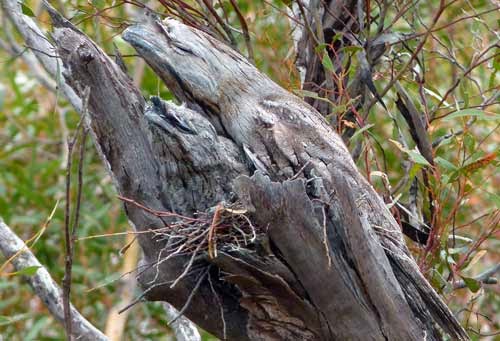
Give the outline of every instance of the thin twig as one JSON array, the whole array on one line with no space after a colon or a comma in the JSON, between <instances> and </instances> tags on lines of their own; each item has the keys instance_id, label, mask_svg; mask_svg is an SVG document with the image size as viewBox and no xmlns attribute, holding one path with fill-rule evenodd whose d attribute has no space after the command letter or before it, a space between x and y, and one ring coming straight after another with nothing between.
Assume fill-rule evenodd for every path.
<instances>
[{"instance_id":1,"label":"thin twig","mask_svg":"<svg viewBox=\"0 0 500 341\"><path fill-rule=\"evenodd\" d=\"M243 32L244 39L246 44L248 54L248 58L250 62L254 63L254 53L253 48L251 42L248 26L246 20L242 14L235 0L230 0L231 3L233 7L234 8L240 22Z\"/></svg>"},{"instance_id":2,"label":"thin twig","mask_svg":"<svg viewBox=\"0 0 500 341\"><path fill-rule=\"evenodd\" d=\"M221 318L222 323L223 327L223 340L225 340L227 339L226 330L226 323L224 313L224 308L220 300L219 296L216 291L213 285L211 278L211 274L209 272L208 274L208 280L211 290L215 297L219 307Z\"/></svg>"},{"instance_id":3,"label":"thin twig","mask_svg":"<svg viewBox=\"0 0 500 341\"><path fill-rule=\"evenodd\" d=\"M72 162L73 142L68 140L67 148L68 152L68 156L66 170L66 183L65 196L66 200L65 207L64 233L65 239L65 273L63 279L63 294L64 322L67 340L71 341L72 330L71 321L70 300L71 284L72 254L70 226L70 204L71 174Z\"/></svg>"},{"instance_id":4,"label":"thin twig","mask_svg":"<svg viewBox=\"0 0 500 341\"><path fill-rule=\"evenodd\" d=\"M85 118L90 93L90 89L87 87L84 92L83 96L84 100L82 108L82 115L73 139L69 140L67 145L68 153L66 172L66 183L65 196L66 200L65 207L64 233L65 239L65 271L63 279L63 303L64 311L66 336L68 341L71 341L72 337L71 315L70 302L72 276L73 254L74 249L73 245L76 238L76 232L79 220L83 180L83 167L86 136L88 132L85 128L81 140L78 174L78 186L77 199L73 226L70 231L71 181L72 160L73 150L81 127Z\"/></svg>"},{"instance_id":5,"label":"thin twig","mask_svg":"<svg viewBox=\"0 0 500 341\"><path fill-rule=\"evenodd\" d=\"M41 300L45 304L49 311L56 320L64 324L65 320L63 311L61 289L54 280L46 269L29 249L28 245L19 238L0 218L0 252L10 261L17 271L21 271L26 268L31 267L36 267L38 271L33 275L24 277L31 287L33 291ZM104 341L109 339L104 334L97 329L88 321L72 306L70 306L72 311L71 315L73 328L72 331L75 338L84 341Z\"/></svg>"},{"instance_id":6,"label":"thin twig","mask_svg":"<svg viewBox=\"0 0 500 341\"><path fill-rule=\"evenodd\" d=\"M72 247L77 238L76 237L76 233L78 228L79 222L81 203L82 196L83 178L83 168L85 153L85 147L86 141L88 134L88 129L84 128L81 139L80 144L79 158L78 169L78 182L77 197L72 234Z\"/></svg>"},{"instance_id":7,"label":"thin twig","mask_svg":"<svg viewBox=\"0 0 500 341\"><path fill-rule=\"evenodd\" d=\"M165 281L163 282L157 283L149 287L145 290L135 299L127 305L118 311L118 314L120 314L129 309L138 303L146 296L149 291L153 290L153 289L163 285L167 285L171 283L173 281Z\"/></svg>"},{"instance_id":8,"label":"thin twig","mask_svg":"<svg viewBox=\"0 0 500 341\"><path fill-rule=\"evenodd\" d=\"M182 279L185 277L191 268L194 261L198 252L203 244L204 243L199 243L195 250L194 251L187 265L186 265L184 270L176 279L172 284L170 287L170 288L174 288L180 281Z\"/></svg>"},{"instance_id":9,"label":"thin twig","mask_svg":"<svg viewBox=\"0 0 500 341\"><path fill-rule=\"evenodd\" d=\"M218 225L219 225L221 217L221 214L223 210L223 206L220 204L216 206L212 222L209 228L208 243L208 253L210 258L214 258L217 256L216 243L216 230Z\"/></svg>"},{"instance_id":10,"label":"thin twig","mask_svg":"<svg viewBox=\"0 0 500 341\"><path fill-rule=\"evenodd\" d=\"M186 301L184 305L179 312L178 316L177 316L168 323L170 325L174 323L176 321L182 316L183 316L185 312L189 306L193 298L197 292L202 282L205 277L209 272L211 268L211 265L206 268L206 270L200 276L191 292Z\"/></svg>"}]
</instances>

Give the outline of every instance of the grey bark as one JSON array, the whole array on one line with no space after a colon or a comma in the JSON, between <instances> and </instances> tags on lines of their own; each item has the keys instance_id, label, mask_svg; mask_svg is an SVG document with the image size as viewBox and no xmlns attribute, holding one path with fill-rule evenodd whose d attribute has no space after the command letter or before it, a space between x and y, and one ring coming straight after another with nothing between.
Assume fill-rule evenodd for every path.
<instances>
[{"instance_id":1,"label":"grey bark","mask_svg":"<svg viewBox=\"0 0 500 341\"><path fill-rule=\"evenodd\" d=\"M297 53L295 62L301 77L302 89L318 93L319 97L327 98L335 104L345 96L338 93L338 84L333 79L330 70L325 70L322 62L323 54L315 51L319 44L325 44L324 53L328 54L333 63L334 73L339 74L345 71L344 66L352 57L342 49L351 46L361 47L364 42L357 34L364 29L358 25L364 22L364 13L363 4L354 0L301 0L293 3L291 24L294 34L295 49ZM359 66L352 80L345 78L343 86L351 99L359 98L354 104L358 109L364 104L366 85L371 86L371 67L376 63L384 48L382 44L370 44L376 47L360 51L357 55ZM333 109L331 103L315 98L306 98L305 100L325 116L331 113ZM343 118L355 121L351 111L349 111ZM349 132L348 136L352 136L352 128ZM334 116L333 123L338 124Z\"/></svg>"},{"instance_id":2,"label":"grey bark","mask_svg":"<svg viewBox=\"0 0 500 341\"><path fill-rule=\"evenodd\" d=\"M4 12L9 18L23 38L28 49L32 48L33 53L46 71L55 79L60 79L61 66L59 60L55 56L55 48L45 36L41 30L32 19L22 13L20 1L15 0L1 0L1 5ZM57 84L60 88L65 97L77 111L80 111L82 103L81 100L67 84L63 80Z\"/></svg>"},{"instance_id":3,"label":"grey bark","mask_svg":"<svg viewBox=\"0 0 500 341\"><path fill-rule=\"evenodd\" d=\"M174 240L141 233L139 241L144 251L144 269L139 276L147 299L166 301L183 311L187 317L220 338L235 340L272 340L293 339L316 340L352 339L395 340L441 340L441 329L455 339L468 339L466 334L447 307L421 274L405 244L398 226L380 197L358 171L341 139L314 108L275 84L235 51L204 33L173 20L162 22L153 17L127 29L123 35L184 105L179 106L155 98L148 104L127 76L100 48L63 18L52 12L55 28L54 38L66 70L65 79L78 94L87 86L91 89L89 103L91 128L115 178L118 192L151 209L192 216L200 212L209 212L220 203L238 201L245 207L252 222L261 228L258 237L245 247L218 244L217 257L213 258L203 251L194 261L203 274L182 276L190 257L186 255L168 258L165 251ZM127 215L139 231L161 228L175 222L174 218L160 218L129 202L125 202Z\"/></svg>"},{"instance_id":4,"label":"grey bark","mask_svg":"<svg viewBox=\"0 0 500 341\"><path fill-rule=\"evenodd\" d=\"M171 324L173 328L174 334L177 341L197 341L201 340L200 333L194 324L185 317L181 315L175 322ZM169 304L164 302L164 308L166 315L169 320L175 319L178 315L179 311Z\"/></svg>"},{"instance_id":5,"label":"grey bark","mask_svg":"<svg viewBox=\"0 0 500 341\"><path fill-rule=\"evenodd\" d=\"M52 314L59 322L63 323L64 319L62 291L48 272L33 254L25 243L18 237L12 231L0 217L0 251L6 259L9 259L17 271L21 271L26 268L31 267L38 267L34 275L25 277L27 281L35 293L42 301ZM71 305L71 318L73 337L78 340L87 341L105 341L109 339L88 321Z\"/></svg>"},{"instance_id":6,"label":"grey bark","mask_svg":"<svg viewBox=\"0 0 500 341\"><path fill-rule=\"evenodd\" d=\"M324 116L329 118L338 131L342 131L342 138L346 144L351 143L350 139L356 130L338 121L337 115L341 114L344 121L348 121L362 128L359 116L354 115L353 107L367 119L371 101L370 94L383 106L389 116L393 117L386 107L373 82L373 72L387 48L388 44L405 41L409 37L387 29L384 25L391 2L385 1L377 3L380 10L376 18L377 24L376 30L366 27L366 2L350 0L298 0L293 2L290 12L290 22L296 54L296 65L301 77L302 89L317 93L321 99L305 96L305 101L310 104ZM419 150L429 163L433 164L432 150L425 121L405 92L396 81L395 86L399 95L396 104L409 126L409 131ZM399 211L398 215L405 235L419 244L426 245L430 230L418 215L416 205L411 205L413 214L409 217L408 212L400 203L394 207ZM359 140L355 146L351 147L353 159L357 160L361 156L363 140ZM326 70L322 62L323 53L328 54L333 63L333 70ZM354 59L358 61L354 76L342 76L348 69ZM353 100L350 105L341 112L337 112L335 104L345 104L347 100ZM355 56L348 52L348 47L358 47ZM339 76L343 83L340 90L338 81L334 81L333 75ZM319 44L326 46L322 53L316 51ZM330 99L330 104L323 99Z\"/></svg>"},{"instance_id":7,"label":"grey bark","mask_svg":"<svg viewBox=\"0 0 500 341\"><path fill-rule=\"evenodd\" d=\"M21 3L16 0L1 0L0 2L4 13L14 25L18 31L28 47L33 47L33 54L29 51L25 51L23 57L34 75L41 83L51 89L53 85L57 84L58 88L53 90L61 90L63 95L79 114L82 114L82 100L65 81L62 76L62 72L64 68L60 60L56 56L56 50L44 33L33 20L32 18L22 13ZM189 320L184 319L171 326L174 332L178 338L188 338L191 340L196 340L194 331L195 327ZM103 161L110 176L115 180L114 175L109 166L106 157L102 151L101 147L93 130L90 131L93 136L94 144L98 153ZM40 296L46 294L50 294L51 290L40 290L34 292L44 301L50 301L51 297ZM167 316L171 313L173 308L168 304L164 304ZM46 69L47 75L41 70ZM93 339L100 339L97 337L90 337ZM49 310L54 314L55 310ZM49 9L49 5L45 4Z\"/></svg>"}]
</instances>

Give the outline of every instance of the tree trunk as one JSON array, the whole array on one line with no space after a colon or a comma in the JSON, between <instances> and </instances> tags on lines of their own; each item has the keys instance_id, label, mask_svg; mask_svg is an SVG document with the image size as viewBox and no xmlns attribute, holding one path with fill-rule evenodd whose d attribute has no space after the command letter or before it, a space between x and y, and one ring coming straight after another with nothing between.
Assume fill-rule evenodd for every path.
<instances>
[{"instance_id":1,"label":"tree trunk","mask_svg":"<svg viewBox=\"0 0 500 341\"><path fill-rule=\"evenodd\" d=\"M88 120L97 146L114 179L129 218L136 227L144 258L138 276L147 300L168 301L198 325L222 339L239 340L439 340L443 331L454 339L468 339L466 334L447 307L421 274L406 246L399 227L379 196L359 172L342 140L315 109L273 82L232 49L204 33L174 20L160 21L151 15L141 24L130 27L122 34L183 104L179 105L156 98L146 101L127 75L87 37L52 10L55 42L64 64L66 81L81 96L86 87L90 87Z\"/></svg>"}]
</instances>

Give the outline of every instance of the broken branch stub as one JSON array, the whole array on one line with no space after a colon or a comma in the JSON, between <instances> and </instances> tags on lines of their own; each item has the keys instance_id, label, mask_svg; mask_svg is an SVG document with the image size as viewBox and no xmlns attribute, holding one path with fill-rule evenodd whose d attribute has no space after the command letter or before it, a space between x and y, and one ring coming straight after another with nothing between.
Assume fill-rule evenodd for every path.
<instances>
[{"instance_id":1,"label":"broken branch stub","mask_svg":"<svg viewBox=\"0 0 500 341\"><path fill-rule=\"evenodd\" d=\"M125 203L127 214L138 230L145 232L139 240L146 254L139 278L148 299L168 301L202 327L220 338L240 340L255 339L356 339L371 335L373 339L439 340L438 325L456 339L468 338L449 310L419 272L406 247L398 226L378 195L358 171L341 139L328 125L317 111L273 82L232 49L203 33L173 20L161 22L151 17L147 22L127 29L123 35L185 105L179 106L154 98L147 104L122 70L82 33L67 24L55 30L54 38L65 66L67 82L78 92L87 86L91 89L89 107L92 129L114 176L119 193L132 200ZM132 202L157 211L169 211L173 214L153 214ZM203 223L198 212L204 212L209 223ZM179 216L190 217L187 224ZM232 214L220 215L223 209Z\"/></svg>"},{"instance_id":2,"label":"broken branch stub","mask_svg":"<svg viewBox=\"0 0 500 341\"><path fill-rule=\"evenodd\" d=\"M220 152L218 158L209 158L205 153L190 151L189 146L210 149L206 133L192 136L191 141L172 127L172 135L165 134L165 127L159 127L155 122L155 107L147 108L139 91L116 64L84 34L65 21L63 25L56 27L53 36L66 71L64 77L78 94L86 87L90 87L89 106L89 118L94 140L102 153L103 160L111 173L118 191L122 196L134 199L150 209L169 211L180 209L182 213L192 214L199 199L191 189L204 193L203 188L207 189L207 200L214 202L222 200L221 195L227 195L213 184L218 182L229 187L227 180L217 174L211 177L212 171L238 169L238 161L224 161L231 158L231 147L221 144L219 149L214 149L211 153ZM152 300L165 300L180 309L185 303L197 281L196 272L187 276L174 287L169 287L183 271L189 257L184 253L165 262L163 251L166 246L165 240L153 233L140 233L138 239L144 252L144 259L138 269L138 278L144 287L146 296ZM201 286L185 311L186 315L203 328L217 335L225 328L228 338L246 340L246 331L241 329L247 318L247 312L237 303L237 294L232 295L212 294L219 291L221 286L217 281L213 290L205 285ZM128 217L138 231L143 232L162 227L169 223L169 219L156 216L127 201L124 205ZM220 302L233 315L225 324L213 310ZM186 116L186 112L179 108L178 117ZM203 121L198 120L195 125L203 128ZM176 105L171 105L167 110L176 110ZM63 20L59 18L54 22L59 23ZM198 178L193 176L198 169Z\"/></svg>"},{"instance_id":3,"label":"broken branch stub","mask_svg":"<svg viewBox=\"0 0 500 341\"><path fill-rule=\"evenodd\" d=\"M301 171L307 182L302 194L297 189L289 196L296 199L300 196L319 203L318 207L303 204L295 206L288 214L275 200L284 200L278 196L264 204L263 193L252 200L253 207L259 202L263 207L253 215L262 224L276 222L280 228L269 229L269 238L305 289L327 328L317 333L325 338L347 337L357 335L377 335L381 338L421 339L425 333L429 337L438 333L434 323L428 320L429 315L444 329L454 336L467 337L451 313L419 272L406 247L399 228L381 199L358 171L341 139L327 124L317 111L267 78L235 51L202 32L173 20L160 21L153 19L144 24L128 27L123 36L148 63L180 100L210 121L220 136L224 136L240 148L254 168L268 175L272 181L282 182ZM406 302L416 296L401 287L391 267L393 263L414 282L421 294L422 305L430 307L422 314L417 304ZM323 210L323 225L330 243L329 252L318 253L322 246L318 229L321 219L312 219L311 212ZM299 239L287 238L297 226L304 226ZM311 277L311 268L320 268L318 278ZM358 235L347 233L345 225L358 231ZM327 268L324 260L334 259L333 266ZM362 220L353 220L358 211L362 213ZM338 195L338 188L344 189L343 196ZM371 284L380 290L366 289ZM263 209L270 207L271 211L266 215ZM346 309L338 309L344 300ZM357 316L357 324L349 316ZM351 208L346 204L346 192ZM310 261L301 263L302 257Z\"/></svg>"}]
</instances>

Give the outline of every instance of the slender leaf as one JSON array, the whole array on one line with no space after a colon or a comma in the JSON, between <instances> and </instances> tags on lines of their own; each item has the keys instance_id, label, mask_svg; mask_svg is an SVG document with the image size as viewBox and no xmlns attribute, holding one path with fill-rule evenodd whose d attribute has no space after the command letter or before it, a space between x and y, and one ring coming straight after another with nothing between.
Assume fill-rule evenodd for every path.
<instances>
[{"instance_id":1,"label":"slender leaf","mask_svg":"<svg viewBox=\"0 0 500 341\"><path fill-rule=\"evenodd\" d=\"M456 118L471 116L469 117L475 117L479 119L490 120L500 120L500 114L491 113L487 113L484 111L476 109L463 109L446 116L443 120L448 121L452 120Z\"/></svg>"},{"instance_id":2,"label":"slender leaf","mask_svg":"<svg viewBox=\"0 0 500 341\"><path fill-rule=\"evenodd\" d=\"M334 72L334 68L333 63L329 56L327 52L325 50L325 52L323 55L322 63L325 68L325 70L332 72Z\"/></svg>"},{"instance_id":3,"label":"slender leaf","mask_svg":"<svg viewBox=\"0 0 500 341\"><path fill-rule=\"evenodd\" d=\"M466 286L474 293L475 293L480 289L481 285L478 281L472 278L464 277L462 277Z\"/></svg>"}]
</instances>

